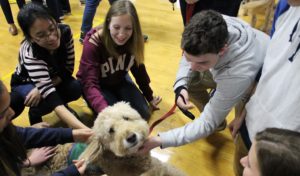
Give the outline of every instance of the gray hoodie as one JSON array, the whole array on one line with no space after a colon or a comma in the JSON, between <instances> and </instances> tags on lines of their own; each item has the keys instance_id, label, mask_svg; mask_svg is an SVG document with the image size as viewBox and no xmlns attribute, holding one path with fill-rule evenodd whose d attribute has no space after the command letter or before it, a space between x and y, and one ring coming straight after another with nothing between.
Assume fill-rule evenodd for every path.
<instances>
[{"instance_id":1,"label":"gray hoodie","mask_svg":"<svg viewBox=\"0 0 300 176\"><path fill-rule=\"evenodd\" d=\"M249 87L253 82L257 73L262 66L269 40L269 36L253 28L239 19L232 17L224 16L223 16L227 24L229 33L228 48L227 52L219 58L219 60L215 66L210 70L217 85L215 93L205 107L199 118L198 118L182 127L165 132L159 134L161 138L163 148L171 146L179 146L207 136L214 132L214 131L224 120L230 111L241 99ZM177 74L176 81L174 88L175 89L180 86L186 86L188 75L190 71L190 63L186 61L184 55L181 61L179 70Z\"/></svg>"}]
</instances>

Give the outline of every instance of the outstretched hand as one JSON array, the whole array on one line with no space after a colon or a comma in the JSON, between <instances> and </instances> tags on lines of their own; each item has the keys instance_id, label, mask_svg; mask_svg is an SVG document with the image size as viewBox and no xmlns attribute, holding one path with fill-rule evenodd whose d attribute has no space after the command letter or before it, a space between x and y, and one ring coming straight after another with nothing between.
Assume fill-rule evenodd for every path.
<instances>
[{"instance_id":1,"label":"outstretched hand","mask_svg":"<svg viewBox=\"0 0 300 176\"><path fill-rule=\"evenodd\" d=\"M93 131L90 129L74 129L72 132L74 141L77 142L86 142L89 138L89 137L93 135Z\"/></svg>"},{"instance_id":2,"label":"outstretched hand","mask_svg":"<svg viewBox=\"0 0 300 176\"><path fill-rule=\"evenodd\" d=\"M142 147L140 147L140 149L138 151L139 154L143 154L147 153L154 148L161 146L161 140L159 136L154 136L156 137L149 137L144 143Z\"/></svg>"},{"instance_id":3,"label":"outstretched hand","mask_svg":"<svg viewBox=\"0 0 300 176\"><path fill-rule=\"evenodd\" d=\"M162 98L159 96L154 96L152 101L150 102L151 108L152 106L153 111L158 110L159 110L158 104L161 102Z\"/></svg>"},{"instance_id":4,"label":"outstretched hand","mask_svg":"<svg viewBox=\"0 0 300 176\"><path fill-rule=\"evenodd\" d=\"M40 148L37 148L32 150L32 152L28 158L30 161L30 166L36 166L41 164L45 162L56 154L55 152L57 148L58 147L44 147Z\"/></svg>"},{"instance_id":5,"label":"outstretched hand","mask_svg":"<svg viewBox=\"0 0 300 176\"><path fill-rule=\"evenodd\" d=\"M41 122L37 123L33 125L31 125L31 127L38 128L49 128L50 126L50 124L46 122Z\"/></svg>"}]
</instances>

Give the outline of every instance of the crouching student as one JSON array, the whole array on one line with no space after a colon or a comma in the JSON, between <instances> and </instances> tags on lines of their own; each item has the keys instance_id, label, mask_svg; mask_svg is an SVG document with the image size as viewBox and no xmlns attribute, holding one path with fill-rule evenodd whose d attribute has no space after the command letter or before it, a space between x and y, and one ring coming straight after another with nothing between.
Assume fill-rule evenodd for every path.
<instances>
[{"instance_id":1,"label":"crouching student","mask_svg":"<svg viewBox=\"0 0 300 176\"><path fill-rule=\"evenodd\" d=\"M185 28L182 37L181 46L184 51L174 88L177 95L177 105L185 112L190 108L191 104L189 101L189 94L187 90L187 78L191 70L201 72L209 70L211 71L213 78L216 83L216 89L209 101L204 107L200 117L182 127L159 133L159 136L150 137L141 152L149 150L156 147L161 146L162 148L180 146L208 136L216 130L225 119L228 114L235 105L247 99L247 92L254 82L256 75L262 65L269 42L269 36L253 28L244 22L234 17L223 16L217 12L209 10L201 12L193 16L190 22ZM199 91L202 91L202 87L199 87Z\"/></svg>"},{"instance_id":2,"label":"crouching student","mask_svg":"<svg viewBox=\"0 0 300 176\"><path fill-rule=\"evenodd\" d=\"M42 116L49 113L54 110L60 119L73 128L87 128L84 124L79 121L67 108L65 105L69 102L78 99L81 95L81 87L79 81L75 80L72 76L74 68L74 60L75 58L72 34L70 27L65 24L57 24L47 11L41 6L33 3L29 3L22 8L18 15L18 22L26 38L22 41L19 53L19 63L14 74L12 75L11 84L12 90L18 93L23 97L25 105L29 107L29 119L31 125L42 121Z\"/></svg>"},{"instance_id":3,"label":"crouching student","mask_svg":"<svg viewBox=\"0 0 300 176\"><path fill-rule=\"evenodd\" d=\"M136 10L134 6L130 1L124 0L120 0L112 4L105 18L103 27L91 30L87 35L83 43L84 46L77 77L80 81L83 87L83 94L89 105L96 114L100 112L109 105L112 105L119 101L124 101L129 102L132 107L137 110L144 119L147 120L151 117L151 112L148 103L149 103L153 110L157 110L161 97L157 96L153 96L153 92L150 86L150 79L147 73L144 63L144 43L140 24ZM130 70L135 79L139 89L136 86L128 75L129 70Z\"/></svg>"}]
</instances>

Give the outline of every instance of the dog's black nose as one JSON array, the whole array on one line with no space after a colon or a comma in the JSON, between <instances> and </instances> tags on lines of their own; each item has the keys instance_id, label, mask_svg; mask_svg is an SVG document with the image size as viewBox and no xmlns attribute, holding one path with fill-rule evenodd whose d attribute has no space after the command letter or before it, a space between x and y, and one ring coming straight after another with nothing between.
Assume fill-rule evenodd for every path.
<instances>
[{"instance_id":1,"label":"dog's black nose","mask_svg":"<svg viewBox=\"0 0 300 176\"><path fill-rule=\"evenodd\" d=\"M137 139L137 138L136 134L133 134L129 136L126 140L130 143L135 143Z\"/></svg>"}]
</instances>

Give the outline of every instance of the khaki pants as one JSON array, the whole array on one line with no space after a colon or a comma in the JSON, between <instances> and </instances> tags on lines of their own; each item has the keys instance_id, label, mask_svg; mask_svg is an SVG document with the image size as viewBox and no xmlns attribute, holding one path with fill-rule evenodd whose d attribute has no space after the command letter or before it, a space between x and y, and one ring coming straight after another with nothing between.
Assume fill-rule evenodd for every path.
<instances>
[{"instance_id":1,"label":"khaki pants","mask_svg":"<svg viewBox=\"0 0 300 176\"><path fill-rule=\"evenodd\" d=\"M240 163L240 159L247 155L248 155L248 150L246 146L243 141L242 137L241 136L239 132L238 134L235 146L234 159L233 167L235 175L238 176L242 176L243 174L243 168L241 164Z\"/></svg>"},{"instance_id":2,"label":"khaki pants","mask_svg":"<svg viewBox=\"0 0 300 176\"><path fill-rule=\"evenodd\" d=\"M216 84L213 79L212 74L211 75L210 71L200 72L194 71L188 76L191 78L189 78L187 86L188 86L188 91L190 100L194 103L197 108L202 112L204 107L208 102L210 98L210 96L207 90L208 89L214 89L216 88Z\"/></svg>"},{"instance_id":3,"label":"khaki pants","mask_svg":"<svg viewBox=\"0 0 300 176\"><path fill-rule=\"evenodd\" d=\"M194 103L197 108L202 112L204 107L208 102L210 98L210 96L207 90L208 89L214 89L216 88L216 84L213 79L212 75L210 71L200 72L193 71L190 75L187 86L188 86L188 91L190 100ZM235 146L234 161L233 165L234 169L234 172L236 176L242 176L243 170L243 168L239 160L248 154L248 150L245 145L242 139L240 134L238 134L238 135ZM241 105L240 105L239 103L236 109L238 113Z\"/></svg>"}]
</instances>

